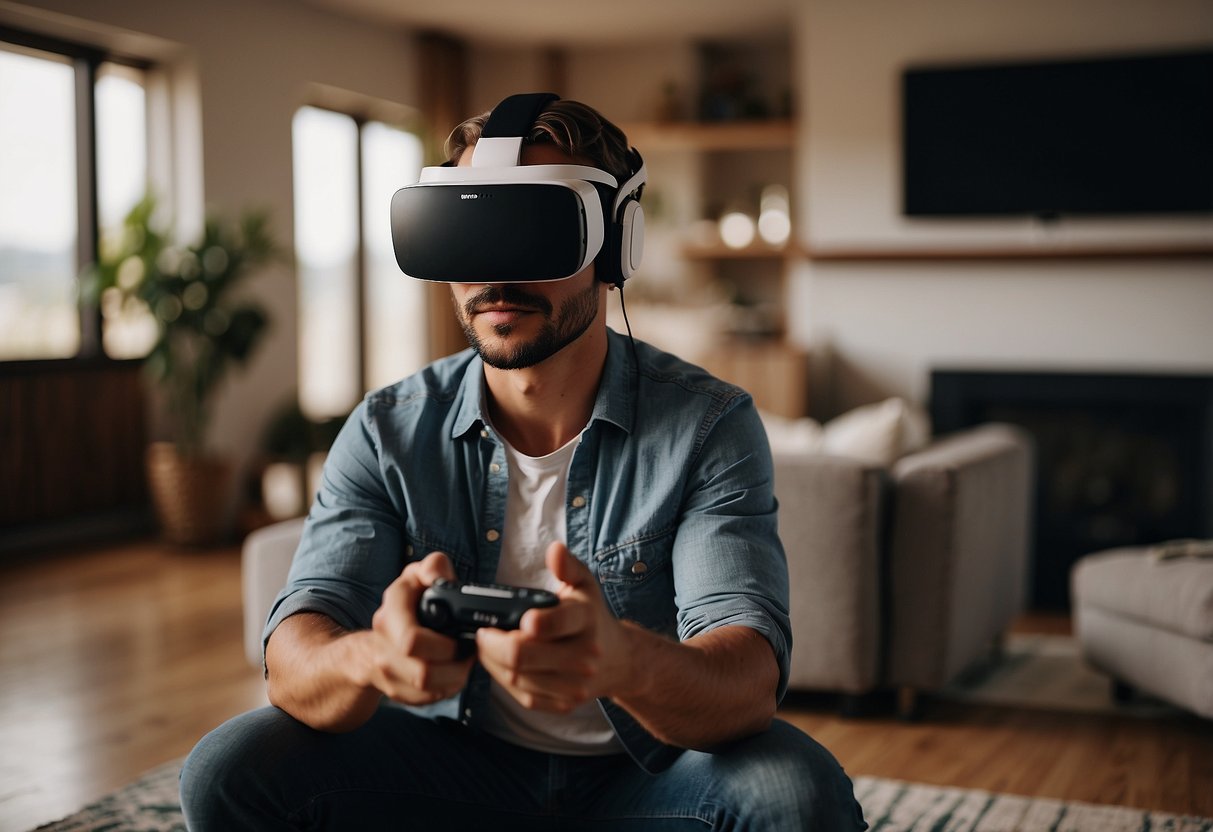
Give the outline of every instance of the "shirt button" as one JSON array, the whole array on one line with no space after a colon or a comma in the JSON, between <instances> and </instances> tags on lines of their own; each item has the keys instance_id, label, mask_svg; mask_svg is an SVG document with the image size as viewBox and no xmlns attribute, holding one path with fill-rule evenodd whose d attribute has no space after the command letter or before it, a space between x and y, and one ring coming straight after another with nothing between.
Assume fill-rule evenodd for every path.
<instances>
[{"instance_id":1,"label":"shirt button","mask_svg":"<svg viewBox=\"0 0 1213 832\"><path fill-rule=\"evenodd\" d=\"M573 507L578 508L584 507L587 503L585 496L578 495L573 498L571 502Z\"/></svg>"},{"instance_id":2,"label":"shirt button","mask_svg":"<svg viewBox=\"0 0 1213 832\"><path fill-rule=\"evenodd\" d=\"M492 463L490 466L490 470L492 473L496 473L500 472L501 468L500 464L496 463Z\"/></svg>"},{"instance_id":3,"label":"shirt button","mask_svg":"<svg viewBox=\"0 0 1213 832\"><path fill-rule=\"evenodd\" d=\"M485 439L489 439L489 434L487 430L488 429L482 429L480 433L480 436Z\"/></svg>"},{"instance_id":4,"label":"shirt button","mask_svg":"<svg viewBox=\"0 0 1213 832\"><path fill-rule=\"evenodd\" d=\"M631 566L631 571L633 574L640 575L646 573L648 568L646 564L642 561L638 561Z\"/></svg>"},{"instance_id":5,"label":"shirt button","mask_svg":"<svg viewBox=\"0 0 1213 832\"><path fill-rule=\"evenodd\" d=\"M410 544L406 546L406 555L410 558L414 557L415 550L413 545Z\"/></svg>"},{"instance_id":6,"label":"shirt button","mask_svg":"<svg viewBox=\"0 0 1213 832\"><path fill-rule=\"evenodd\" d=\"M494 542L498 540L500 536L499 530L494 529L489 529L486 534L486 539L490 542Z\"/></svg>"}]
</instances>

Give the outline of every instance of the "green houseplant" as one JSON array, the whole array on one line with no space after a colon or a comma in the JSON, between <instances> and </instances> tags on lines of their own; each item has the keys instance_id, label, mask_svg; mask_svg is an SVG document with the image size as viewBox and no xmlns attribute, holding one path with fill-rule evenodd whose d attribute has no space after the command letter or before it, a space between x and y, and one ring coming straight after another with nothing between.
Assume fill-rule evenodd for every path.
<instances>
[{"instance_id":1,"label":"green houseplant","mask_svg":"<svg viewBox=\"0 0 1213 832\"><path fill-rule=\"evenodd\" d=\"M182 544L212 543L219 535L230 486L229 465L206 452L206 432L219 384L232 369L247 363L270 323L264 308L236 292L253 273L278 255L265 212L248 211L237 222L208 217L200 241L181 246L155 224L156 202L149 195L126 216L120 236L104 242L100 258L81 276L83 299L97 305L106 293L117 293L123 305L142 305L154 319L156 338L143 366L162 408L170 442L153 442L148 451L149 484L162 529L169 539Z\"/></svg>"}]
</instances>

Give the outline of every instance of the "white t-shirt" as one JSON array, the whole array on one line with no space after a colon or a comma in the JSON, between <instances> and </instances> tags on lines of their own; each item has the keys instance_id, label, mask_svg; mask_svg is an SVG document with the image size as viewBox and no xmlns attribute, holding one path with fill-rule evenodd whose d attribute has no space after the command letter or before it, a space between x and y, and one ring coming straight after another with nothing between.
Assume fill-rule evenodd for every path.
<instances>
[{"instance_id":1,"label":"white t-shirt","mask_svg":"<svg viewBox=\"0 0 1213 832\"><path fill-rule=\"evenodd\" d=\"M501 556L496 575L497 583L555 590L559 583L546 567L545 552L553 541L566 542L566 504L568 475L572 459L580 439L579 435L563 447L548 455L536 458L522 454L503 441L509 476L505 527L503 531ZM597 702L592 700L566 715L528 710L511 697L505 689L493 680L485 729L496 736L522 746L549 753L592 755L620 752L623 748Z\"/></svg>"}]
</instances>

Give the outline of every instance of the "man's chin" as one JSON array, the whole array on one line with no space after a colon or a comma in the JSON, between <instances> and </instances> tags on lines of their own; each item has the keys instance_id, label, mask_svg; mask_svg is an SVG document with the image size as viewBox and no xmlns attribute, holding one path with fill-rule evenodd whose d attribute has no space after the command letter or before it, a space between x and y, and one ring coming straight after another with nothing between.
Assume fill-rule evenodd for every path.
<instances>
[{"instance_id":1,"label":"man's chin","mask_svg":"<svg viewBox=\"0 0 1213 832\"><path fill-rule=\"evenodd\" d=\"M518 370L533 367L541 363L549 357L551 353L540 353L526 349L509 351L505 350L497 350L486 348L481 345L475 349L484 363L489 366L499 370Z\"/></svg>"}]
</instances>

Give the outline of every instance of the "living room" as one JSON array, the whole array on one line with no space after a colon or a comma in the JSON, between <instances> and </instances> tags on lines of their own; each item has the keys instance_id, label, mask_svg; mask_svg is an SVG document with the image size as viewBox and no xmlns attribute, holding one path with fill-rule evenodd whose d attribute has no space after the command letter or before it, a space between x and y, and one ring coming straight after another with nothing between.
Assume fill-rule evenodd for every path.
<instances>
[{"instance_id":1,"label":"living room","mask_svg":"<svg viewBox=\"0 0 1213 832\"><path fill-rule=\"evenodd\" d=\"M906 217L902 211L901 76L906 67L1071 59L1213 49L1213 7L1203 0L980 4L949 0L907 5L893 0L613 5L518 3L505 15L493 4L472 4L455 14L442 4L216 0L205 4L127 0L99 5L84 0L11 0L0 5L0 27L137 58L148 82L148 176L183 237L201 229L204 213L264 208L284 255L255 271L246 288L270 320L250 362L228 373L216 390L206 444L234 464L221 556L158 554L145 529L148 492L125 483L143 477L141 449L114 463L60 448L35 459L34 466L57 473L34 485L10 475L1 503L26 506L37 493L70 510L75 459L112 471L114 483L91 486L69 514L32 526L5 512L0 554L14 568L52 559L72 566L60 589L45 575L19 589L44 588L43 604L23 605L6 593L5 603L64 631L62 603L93 611L75 591L119 579L104 565L83 555L101 545L127 547L123 585L144 577L181 590L198 581L230 596L200 601L230 617L189 637L190 616L172 620L178 643L207 654L206 638L224 639L229 696L210 696L215 710L256 704L258 678L240 652L240 535L270 519L259 502L266 427L316 382L315 362L305 358L318 336L303 318L307 287L291 258L301 258L295 118L306 106L409 127L430 147L452 124L516 91L546 88L586 101L627 127L652 170L649 251L627 297L637 338L670 343L706 362L720 361L716 332L747 335L725 367L791 421L811 418L825 427L842 415L892 399L932 416L936 371L1189 377L1213 375L1211 213L1117 217ZM1081 729L1111 755L1127 755L1096 787L1032 782L1023 771L1043 764L1035 753L975 779L973 759L915 778L914 753L961 731L976 745L1010 742L987 711L967 719L930 712L913 725L878 717L841 720L812 700L806 713L827 737L855 737L863 724L906 743L889 755L909 761L899 773L880 768L880 754L861 743L844 763L851 772L1213 817L1213 732L1196 717L1155 726L1162 747L1123 739L1142 730L1102 721ZM184 753L188 720L166 711L179 735L116 761L101 754L38 769L59 772L51 814L14 816L14 829L53 819ZM753 82L754 112L771 125L741 140L678 136L678 124L701 121L707 70L738 68ZM718 220L732 202L758 219L761 190L772 184L786 189L791 238L760 254L721 245ZM61 410L94 410L88 430L126 436L141 417L78 391ZM3 721L30 721L9 681L24 669L7 635L39 630L36 619L5 633ZM461 336L436 318L446 300L413 302L430 314L417 354L444 355ZM5 429L5 444L69 446L74 438L57 408L27 437ZM28 790L32 768L18 756L37 736L5 746L3 771ZM1062 730L1070 720L1054 715L1013 724L1020 734ZM166 610L150 599L130 617L144 619L149 640ZM1132 779L1165 758L1174 786ZM719 299L751 279L763 291L739 305ZM1035 620L1069 634L1069 616L1053 606ZM119 494L110 523L99 516L97 493ZM145 440L164 430L164 417L152 409L141 428ZM1210 536L1208 503L1187 536ZM132 544L112 544L125 523L142 531ZM145 598L119 592L99 605ZM1117 777L1137 785L1116 792Z\"/></svg>"}]
</instances>

